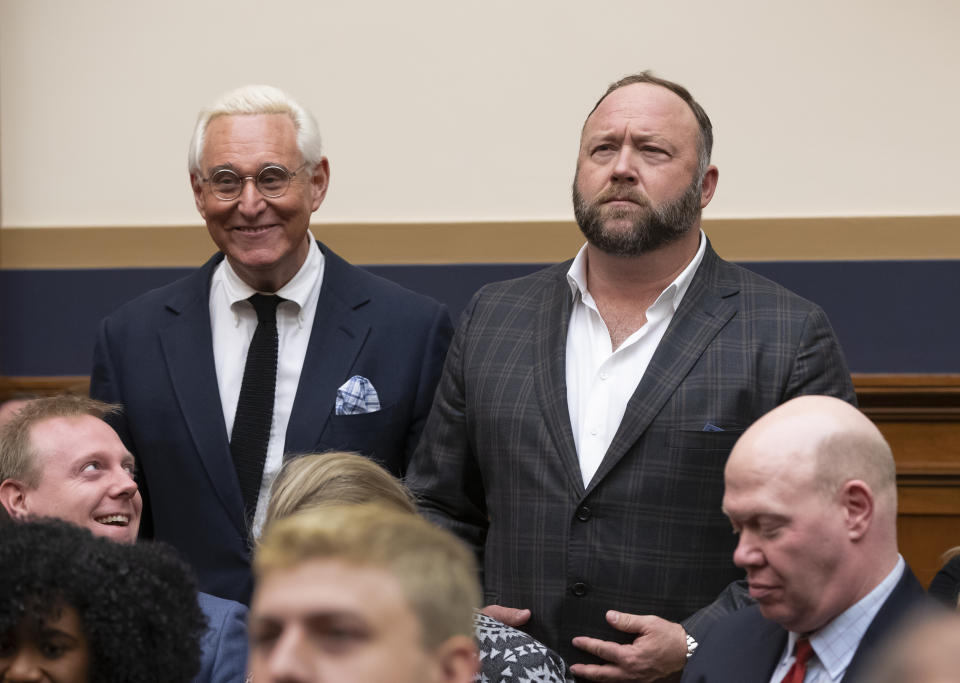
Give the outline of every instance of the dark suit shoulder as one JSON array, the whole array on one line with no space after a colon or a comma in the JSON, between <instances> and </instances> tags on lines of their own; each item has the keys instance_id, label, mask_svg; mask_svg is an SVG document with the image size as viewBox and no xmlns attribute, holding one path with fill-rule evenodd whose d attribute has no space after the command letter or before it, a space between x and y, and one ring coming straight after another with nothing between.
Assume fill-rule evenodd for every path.
<instances>
[{"instance_id":1,"label":"dark suit shoulder","mask_svg":"<svg viewBox=\"0 0 960 683\"><path fill-rule=\"evenodd\" d=\"M428 312L432 315L444 305L429 296L408 289L386 278L374 274L348 262L320 242L320 247L325 259L325 272L322 287L329 287L339 298L352 307L362 306L375 297L378 301L378 305L391 307L403 306L403 316L419 311Z\"/></svg>"},{"instance_id":2,"label":"dark suit shoulder","mask_svg":"<svg viewBox=\"0 0 960 683\"><path fill-rule=\"evenodd\" d=\"M132 322L142 318L145 312L160 307L171 307L177 311L185 307L199 302L206 303L210 279L214 268L224 257L218 252L198 269L168 284L148 291L125 303L106 318L111 321L119 321L128 320Z\"/></svg>"}]
</instances>

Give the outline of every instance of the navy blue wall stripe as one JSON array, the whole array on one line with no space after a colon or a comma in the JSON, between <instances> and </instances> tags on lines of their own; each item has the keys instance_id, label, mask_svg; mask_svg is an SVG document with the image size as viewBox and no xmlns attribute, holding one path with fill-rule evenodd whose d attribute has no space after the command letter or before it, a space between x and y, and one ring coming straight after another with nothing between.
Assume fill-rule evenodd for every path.
<instances>
[{"instance_id":1,"label":"navy blue wall stripe","mask_svg":"<svg viewBox=\"0 0 960 683\"><path fill-rule=\"evenodd\" d=\"M842 342L852 373L960 373L960 305L960 260L937 261L797 262L748 263L743 265L820 304L828 314ZM0 270L0 374L16 376L79 375L88 374L98 320L141 293L187 274L191 269L178 268L130 269L76 270ZM459 264L451 265L369 266L369 270L447 303L455 320L475 290L487 282L517 277L544 267L540 264Z\"/></svg>"}]
</instances>

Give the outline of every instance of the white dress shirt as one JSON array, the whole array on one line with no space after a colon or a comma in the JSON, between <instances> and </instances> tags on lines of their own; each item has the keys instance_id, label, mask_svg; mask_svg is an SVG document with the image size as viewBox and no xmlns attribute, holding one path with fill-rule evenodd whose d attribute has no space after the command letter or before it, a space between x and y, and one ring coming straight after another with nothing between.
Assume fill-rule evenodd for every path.
<instances>
[{"instance_id":1,"label":"white dress shirt","mask_svg":"<svg viewBox=\"0 0 960 683\"><path fill-rule=\"evenodd\" d=\"M566 346L566 375L568 408L585 488L596 472L620 425L628 402L644 374L692 279L704 256L706 243L705 236L701 230L698 251L687 266L646 311L646 323L631 335L614 351L608 330L587 287L587 259L586 244L577 254L567 274L573 299Z\"/></svg>"},{"instance_id":2,"label":"white dress shirt","mask_svg":"<svg viewBox=\"0 0 960 683\"><path fill-rule=\"evenodd\" d=\"M893 570L872 591L825 626L808 637L815 655L808 660L804 683L834 683L843 677L863 637L873 620L896 586L905 571L905 560L898 554L898 561ZM793 664L795 644L801 634L789 632L787 645L771 678L771 683L780 683Z\"/></svg>"},{"instance_id":3,"label":"white dress shirt","mask_svg":"<svg viewBox=\"0 0 960 683\"><path fill-rule=\"evenodd\" d=\"M257 537L263 524L271 485L283 462L285 437L313 324L326 260L309 231L306 237L311 245L304 263L291 280L274 294L286 299L277 308L277 326L279 342L277 378L270 436L252 530L253 538ZM241 387L248 349L257 326L257 316L251 303L245 300L257 292L238 276L225 258L214 270L211 281L209 300L216 374L228 439L231 435Z\"/></svg>"}]
</instances>

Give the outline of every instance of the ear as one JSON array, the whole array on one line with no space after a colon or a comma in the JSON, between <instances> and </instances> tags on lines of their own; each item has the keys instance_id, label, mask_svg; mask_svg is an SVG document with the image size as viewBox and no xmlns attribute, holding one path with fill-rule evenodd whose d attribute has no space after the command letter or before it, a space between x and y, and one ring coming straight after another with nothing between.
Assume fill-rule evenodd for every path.
<instances>
[{"instance_id":1,"label":"ear","mask_svg":"<svg viewBox=\"0 0 960 683\"><path fill-rule=\"evenodd\" d=\"M478 672L479 668L476 646L472 638L462 635L450 637L435 650L440 675L438 679L444 683L471 683Z\"/></svg>"},{"instance_id":2,"label":"ear","mask_svg":"<svg viewBox=\"0 0 960 683\"><path fill-rule=\"evenodd\" d=\"M315 167L311 178L312 192L312 210L316 212L325 197L329 183L330 175L330 169L327 157L322 157L320 162Z\"/></svg>"},{"instance_id":3,"label":"ear","mask_svg":"<svg viewBox=\"0 0 960 683\"><path fill-rule=\"evenodd\" d=\"M853 541L858 541L866 534L872 522L875 508L874 496L869 486L861 480L850 480L844 484L839 493L840 504L843 509L849 538Z\"/></svg>"},{"instance_id":4,"label":"ear","mask_svg":"<svg viewBox=\"0 0 960 683\"><path fill-rule=\"evenodd\" d=\"M205 198L203 192L203 184L200 178L191 172L189 177L192 190L193 190L196 207L202 218L206 219L205 212Z\"/></svg>"},{"instance_id":5,"label":"ear","mask_svg":"<svg viewBox=\"0 0 960 683\"><path fill-rule=\"evenodd\" d=\"M7 511L11 518L21 520L25 519L28 514L26 495L28 489L24 483L14 479L6 479L0 485L0 502Z\"/></svg>"},{"instance_id":6,"label":"ear","mask_svg":"<svg viewBox=\"0 0 960 683\"><path fill-rule=\"evenodd\" d=\"M700 205L701 209L705 208L710 202L713 196L717 186L719 173L716 166L710 165L705 174L701 186L701 200Z\"/></svg>"}]
</instances>

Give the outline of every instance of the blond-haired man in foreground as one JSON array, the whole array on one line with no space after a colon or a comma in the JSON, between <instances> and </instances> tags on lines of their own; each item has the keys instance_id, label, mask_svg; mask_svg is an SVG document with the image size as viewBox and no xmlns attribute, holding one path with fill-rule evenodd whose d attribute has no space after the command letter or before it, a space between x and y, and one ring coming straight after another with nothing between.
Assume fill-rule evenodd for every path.
<instances>
[{"instance_id":1,"label":"blond-haired man in foreground","mask_svg":"<svg viewBox=\"0 0 960 683\"><path fill-rule=\"evenodd\" d=\"M255 589L250 615L250 672L256 683L287 682L350 681L356 683L467 683L477 673L477 657L473 637L473 609L479 604L480 596L472 554L451 535L416 517L373 505L359 505L304 512L269 525L254 558Z\"/></svg>"}]
</instances>

